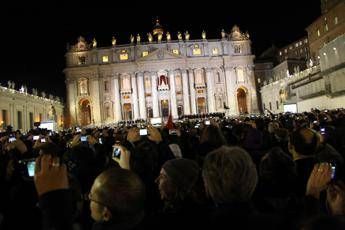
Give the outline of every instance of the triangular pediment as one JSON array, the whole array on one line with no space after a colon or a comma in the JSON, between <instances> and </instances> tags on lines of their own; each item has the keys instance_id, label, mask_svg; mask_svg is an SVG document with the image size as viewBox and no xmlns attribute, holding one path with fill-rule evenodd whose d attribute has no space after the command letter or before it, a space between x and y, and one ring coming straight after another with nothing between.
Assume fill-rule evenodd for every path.
<instances>
[{"instance_id":1,"label":"triangular pediment","mask_svg":"<svg viewBox=\"0 0 345 230\"><path fill-rule=\"evenodd\" d=\"M184 58L184 56L176 54L173 53L163 48L161 48L153 51L146 56L141 58L136 61L138 62L155 61L163 60L172 59L180 59Z\"/></svg>"}]
</instances>

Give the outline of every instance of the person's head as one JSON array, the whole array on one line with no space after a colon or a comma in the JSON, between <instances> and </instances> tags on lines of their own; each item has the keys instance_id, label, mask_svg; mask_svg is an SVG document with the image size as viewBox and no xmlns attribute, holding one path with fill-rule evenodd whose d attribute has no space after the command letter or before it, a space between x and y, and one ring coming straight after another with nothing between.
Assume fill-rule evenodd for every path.
<instances>
[{"instance_id":1,"label":"person's head","mask_svg":"<svg viewBox=\"0 0 345 230\"><path fill-rule=\"evenodd\" d=\"M249 154L244 149L237 147L223 146L209 153L204 160L203 171L202 173L206 191L215 203L246 202L250 200L255 189L258 178L256 168Z\"/></svg>"},{"instance_id":2,"label":"person's head","mask_svg":"<svg viewBox=\"0 0 345 230\"><path fill-rule=\"evenodd\" d=\"M279 147L275 147L270 150L267 154L265 154L261 160L259 167L259 175L260 179L259 181L265 191L269 191L273 192L277 191L280 194L285 195L286 192L291 192L294 188L294 183L296 179L297 174L294 162L292 158Z\"/></svg>"},{"instance_id":3,"label":"person's head","mask_svg":"<svg viewBox=\"0 0 345 230\"><path fill-rule=\"evenodd\" d=\"M139 177L132 171L120 168L111 168L100 174L95 180L93 184L89 195L91 214L92 218L97 222L105 222L110 221L124 225L135 226L143 219L144 215L145 187Z\"/></svg>"},{"instance_id":4,"label":"person's head","mask_svg":"<svg viewBox=\"0 0 345 230\"><path fill-rule=\"evenodd\" d=\"M310 155L308 156L314 155L320 142L320 138L317 132L309 128L300 128L293 132L290 138L290 143L291 145L294 149L297 154L302 155Z\"/></svg>"},{"instance_id":5,"label":"person's head","mask_svg":"<svg viewBox=\"0 0 345 230\"><path fill-rule=\"evenodd\" d=\"M192 160L182 158L178 159L173 159L165 162L161 169L160 174L156 181L158 185L162 201L163 200L173 201L176 200L183 200L192 190L194 186L198 180L200 170L198 164Z\"/></svg>"},{"instance_id":6,"label":"person's head","mask_svg":"<svg viewBox=\"0 0 345 230\"><path fill-rule=\"evenodd\" d=\"M220 147L221 146L227 143L226 142L226 141L219 127L218 127L214 125L208 125L203 129L201 137L201 143L206 142L210 143L211 145Z\"/></svg>"}]
</instances>

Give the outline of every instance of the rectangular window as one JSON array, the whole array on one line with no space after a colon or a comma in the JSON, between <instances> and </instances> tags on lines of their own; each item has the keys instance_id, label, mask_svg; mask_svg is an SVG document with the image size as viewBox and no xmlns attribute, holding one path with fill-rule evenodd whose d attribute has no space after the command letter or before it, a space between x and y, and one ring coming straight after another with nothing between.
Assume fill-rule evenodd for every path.
<instances>
[{"instance_id":1,"label":"rectangular window","mask_svg":"<svg viewBox=\"0 0 345 230\"><path fill-rule=\"evenodd\" d=\"M143 51L142 53L142 57L148 56L149 52L147 51Z\"/></svg>"},{"instance_id":2,"label":"rectangular window","mask_svg":"<svg viewBox=\"0 0 345 230\"><path fill-rule=\"evenodd\" d=\"M7 110L2 110L2 126L5 127L9 124L8 123Z\"/></svg>"},{"instance_id":3,"label":"rectangular window","mask_svg":"<svg viewBox=\"0 0 345 230\"><path fill-rule=\"evenodd\" d=\"M43 121L42 120L42 115L43 114L39 113L39 122Z\"/></svg>"},{"instance_id":4,"label":"rectangular window","mask_svg":"<svg viewBox=\"0 0 345 230\"><path fill-rule=\"evenodd\" d=\"M325 31L328 31L328 24L325 24Z\"/></svg>"},{"instance_id":5,"label":"rectangular window","mask_svg":"<svg viewBox=\"0 0 345 230\"><path fill-rule=\"evenodd\" d=\"M199 48L194 48L193 51L193 55L201 55L201 49Z\"/></svg>"},{"instance_id":6,"label":"rectangular window","mask_svg":"<svg viewBox=\"0 0 345 230\"><path fill-rule=\"evenodd\" d=\"M21 111L17 111L17 127L18 129L22 129L22 112Z\"/></svg>"},{"instance_id":7,"label":"rectangular window","mask_svg":"<svg viewBox=\"0 0 345 230\"><path fill-rule=\"evenodd\" d=\"M127 53L124 53L120 54L120 60L128 60L128 54Z\"/></svg>"},{"instance_id":8,"label":"rectangular window","mask_svg":"<svg viewBox=\"0 0 345 230\"><path fill-rule=\"evenodd\" d=\"M218 48L213 48L212 51L213 56L214 55L218 55Z\"/></svg>"},{"instance_id":9,"label":"rectangular window","mask_svg":"<svg viewBox=\"0 0 345 230\"><path fill-rule=\"evenodd\" d=\"M276 109L279 109L279 103L280 102L276 101Z\"/></svg>"},{"instance_id":10,"label":"rectangular window","mask_svg":"<svg viewBox=\"0 0 345 230\"><path fill-rule=\"evenodd\" d=\"M102 56L102 61L103 63L107 63L109 61L109 57L107 56Z\"/></svg>"},{"instance_id":11,"label":"rectangular window","mask_svg":"<svg viewBox=\"0 0 345 230\"><path fill-rule=\"evenodd\" d=\"M263 107L265 111L266 108L265 103L263 103Z\"/></svg>"},{"instance_id":12,"label":"rectangular window","mask_svg":"<svg viewBox=\"0 0 345 230\"><path fill-rule=\"evenodd\" d=\"M270 101L269 103L269 107L271 111L272 110L272 106Z\"/></svg>"},{"instance_id":13,"label":"rectangular window","mask_svg":"<svg viewBox=\"0 0 345 230\"><path fill-rule=\"evenodd\" d=\"M338 17L335 17L334 20L334 24L337 25L338 23Z\"/></svg>"},{"instance_id":14,"label":"rectangular window","mask_svg":"<svg viewBox=\"0 0 345 230\"><path fill-rule=\"evenodd\" d=\"M179 50L177 49L173 49L173 51L172 49L173 53L178 55L179 54Z\"/></svg>"},{"instance_id":15,"label":"rectangular window","mask_svg":"<svg viewBox=\"0 0 345 230\"><path fill-rule=\"evenodd\" d=\"M29 123L30 129L33 129L33 122L34 124L33 114L31 111L29 114Z\"/></svg>"}]
</instances>

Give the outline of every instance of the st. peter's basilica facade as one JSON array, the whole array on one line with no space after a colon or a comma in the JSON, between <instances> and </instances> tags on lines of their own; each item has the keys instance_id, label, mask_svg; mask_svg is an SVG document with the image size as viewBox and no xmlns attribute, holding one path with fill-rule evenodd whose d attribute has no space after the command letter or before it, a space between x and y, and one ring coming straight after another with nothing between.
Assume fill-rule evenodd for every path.
<instances>
[{"instance_id":1,"label":"st. peter's basilica facade","mask_svg":"<svg viewBox=\"0 0 345 230\"><path fill-rule=\"evenodd\" d=\"M112 47L98 47L95 39L89 44L81 36L76 44L72 46L66 54L66 67L64 71L66 76L67 102L71 125L105 124L125 120L147 119L154 117L167 117L170 113L175 120L182 115L223 112L229 115L234 115L258 112L257 96L254 77L253 62L254 57L251 52L251 44L248 33L242 33L236 25L229 33L222 31L220 39L207 39L205 30L203 31L199 40L191 40L188 31L177 34L177 40L173 39L169 32L164 32L157 19L153 32L146 34L144 42L140 34L130 37L130 44L122 45L116 44L116 38L112 37Z\"/></svg>"}]
</instances>

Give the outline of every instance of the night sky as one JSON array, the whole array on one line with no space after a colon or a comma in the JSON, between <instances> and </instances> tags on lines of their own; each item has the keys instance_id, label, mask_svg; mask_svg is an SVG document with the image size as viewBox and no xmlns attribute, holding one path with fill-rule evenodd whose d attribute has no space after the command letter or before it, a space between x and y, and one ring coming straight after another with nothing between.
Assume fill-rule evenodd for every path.
<instances>
[{"instance_id":1,"label":"night sky","mask_svg":"<svg viewBox=\"0 0 345 230\"><path fill-rule=\"evenodd\" d=\"M45 5L17 5L2 7L0 11L1 51L2 56L1 61L2 67L0 75L2 85L6 85L7 81L11 79L16 82L16 89L22 84L65 98L65 87L63 70L65 66L66 43L74 44L80 34L90 41L95 36L99 46L111 46L111 37L115 35L119 44L127 44L131 33L135 35L140 32L143 41L147 40L146 33L152 30L154 20L158 15L162 24L172 35L172 39L176 39L176 32L188 30L191 35L191 39L200 39L202 30L206 30L208 38L220 38L220 32L223 27L228 33L234 24L238 25L243 32L248 31L251 37L253 53L258 55L273 43L278 47L284 46L307 34L304 29L320 15L320 0L306 1L296 0L278 1L274 4L262 1L226 1L227 6L217 4L210 6L202 1L181 1L177 0L147 1L129 1L120 4L118 0L107 3L97 0L93 2L73 1L55 3L51 1ZM208 1L213 3L226 4L220 1Z\"/></svg>"}]
</instances>

